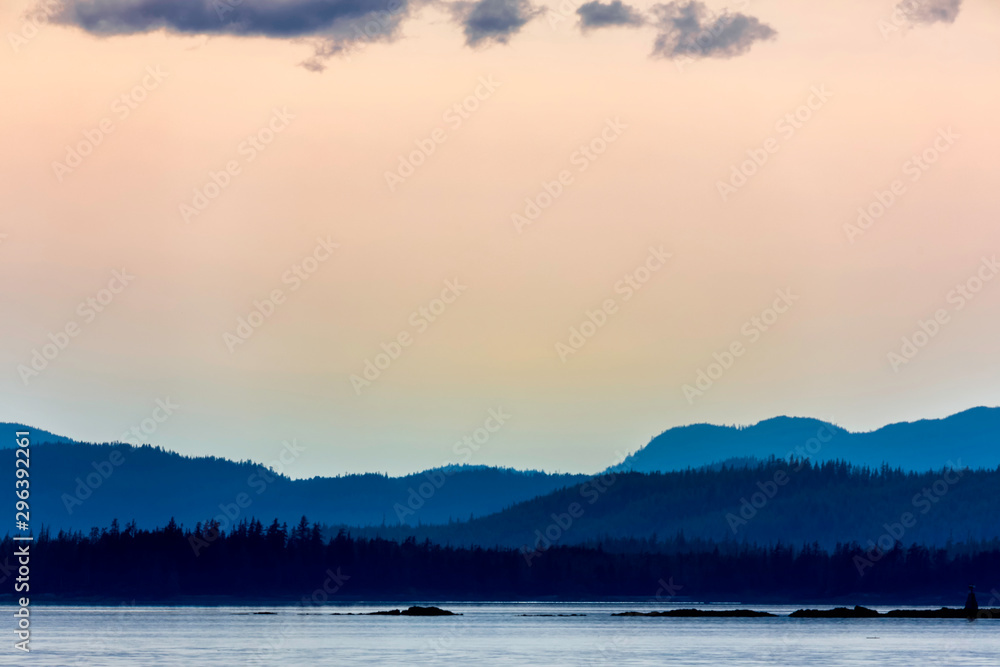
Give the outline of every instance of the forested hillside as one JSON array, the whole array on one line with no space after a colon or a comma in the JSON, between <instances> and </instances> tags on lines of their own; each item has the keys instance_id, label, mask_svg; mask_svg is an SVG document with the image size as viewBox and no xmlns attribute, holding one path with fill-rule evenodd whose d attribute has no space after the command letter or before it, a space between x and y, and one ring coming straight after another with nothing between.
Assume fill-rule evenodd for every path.
<instances>
[{"instance_id":1,"label":"forested hillside","mask_svg":"<svg viewBox=\"0 0 1000 667\"><path fill-rule=\"evenodd\" d=\"M393 478L383 474L351 475L294 480L251 461L236 462L216 457L187 457L155 447L112 444L55 443L31 446L32 515L36 524L87 531L91 526L107 526L116 517L125 522L135 520L140 527L164 525L173 517L187 525L217 517L231 523L250 516L293 522L305 513L325 523L361 525L439 523L489 514L517 503L587 479L582 475L559 475L480 467L455 467ZM0 464L14 471L13 450L0 450Z\"/></svg>"},{"instance_id":2,"label":"forested hillside","mask_svg":"<svg viewBox=\"0 0 1000 667\"><path fill-rule=\"evenodd\" d=\"M409 536L445 544L519 547L552 544L577 544L608 538L671 537L681 532L688 537L720 541L799 544L816 542L829 549L839 542L878 542L883 535L929 545L945 545L949 540L992 539L1000 534L1000 469L974 471L967 469L915 473L889 468L872 469L835 461L814 465L809 462L772 460L750 467L740 466L659 474L613 473L522 503L501 512L464 523L415 529L383 527L365 529L357 534L404 539Z\"/></svg>"}]
</instances>

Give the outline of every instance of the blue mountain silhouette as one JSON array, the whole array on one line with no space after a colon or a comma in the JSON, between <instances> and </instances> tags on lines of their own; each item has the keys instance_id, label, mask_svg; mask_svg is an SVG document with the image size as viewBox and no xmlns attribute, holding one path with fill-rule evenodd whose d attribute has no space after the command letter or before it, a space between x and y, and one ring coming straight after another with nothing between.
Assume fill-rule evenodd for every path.
<instances>
[{"instance_id":1,"label":"blue mountain silhouette","mask_svg":"<svg viewBox=\"0 0 1000 667\"><path fill-rule=\"evenodd\" d=\"M857 465L880 466L883 462L905 470L922 471L941 468L950 462L975 468L997 466L1000 462L1000 408L978 407L941 419L892 424L871 432L853 433L831 424L811 418L778 417L745 427L722 426L699 424L674 428L665 431L613 469L641 472L663 472L700 467L728 459L748 458L764 460L770 458L807 457L814 461L845 460Z\"/></svg>"},{"instance_id":2,"label":"blue mountain silhouette","mask_svg":"<svg viewBox=\"0 0 1000 667\"><path fill-rule=\"evenodd\" d=\"M30 440L32 445L37 444L61 442L64 443L76 442L66 437L57 435L44 430L26 426L22 424L6 423L0 423L0 449L7 449L16 447L16 432L30 432Z\"/></svg>"},{"instance_id":3,"label":"blue mountain silhouette","mask_svg":"<svg viewBox=\"0 0 1000 667\"><path fill-rule=\"evenodd\" d=\"M189 457L151 446L137 447L120 443L86 444L36 429L0 423L0 455L13 459L14 432L29 429L32 435L32 516L52 529L88 530L116 519L148 527L166 524L172 516L185 526L218 518L231 524L251 517L295 523L303 515L324 524L363 527L384 534L413 534L409 527L438 524L442 529L427 529L437 539L462 541L462 535L475 535L476 540L519 540L552 513L565 512L560 494L577 494L590 477L478 466L449 466L400 477L372 473L292 480L251 461L236 462L216 457ZM745 428L701 424L669 429L613 469L617 472L657 473L693 469L709 474L756 467L770 459L809 458L814 462L839 460L877 470L887 466L920 473L952 466L996 470L1000 464L1000 408L975 408L944 419L895 424L868 433L853 433L815 419L777 417ZM602 530L621 536L682 527L717 537L717 512L738 503L739 497L713 496L711 508L695 496L667 492L673 478L660 476L652 481L629 481L636 502L622 514L600 522ZM676 518L682 504L703 518L638 520L630 512L657 517L665 502L674 508L667 513ZM780 536L785 529L776 524L768 529L767 538ZM945 532L942 516L935 519L935 537ZM474 518L472 533L456 528ZM792 493L786 493L774 506L791 503ZM597 534L574 530L580 540ZM768 522L758 521L753 531L762 532ZM902 507L909 506L909 497L899 498ZM836 507L836 494L825 499Z\"/></svg>"}]
</instances>

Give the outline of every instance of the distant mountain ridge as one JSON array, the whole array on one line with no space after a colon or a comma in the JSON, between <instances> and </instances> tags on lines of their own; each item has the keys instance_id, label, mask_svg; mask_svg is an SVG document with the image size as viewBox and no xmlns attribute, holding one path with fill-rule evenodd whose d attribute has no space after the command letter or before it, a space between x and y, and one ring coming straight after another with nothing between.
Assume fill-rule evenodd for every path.
<instances>
[{"instance_id":1,"label":"distant mountain ridge","mask_svg":"<svg viewBox=\"0 0 1000 667\"><path fill-rule=\"evenodd\" d=\"M491 517L518 506L589 482L590 474L557 474L480 466L449 465L396 478L374 473L292 480L251 461L236 462L216 457L187 457L155 447L137 447L121 443L85 444L39 429L8 423L0 424L0 455L12 459L16 431L29 430L32 442L32 512L36 521L55 529L83 530L109 524L112 519L135 520L142 527L163 526L172 517L185 526L219 517L231 522L250 517L294 523L303 515L324 524L406 530L406 526L456 524L477 518L477 526L490 526ZM907 471L925 472L950 467L993 470L1000 466L1000 408L980 407L942 419L893 424L867 433L853 433L816 419L780 417L742 428L699 424L666 430L609 472L656 473L690 470L708 473L738 469L754 469L771 459L808 458L815 462L838 460L879 470L884 464ZM642 532L651 526L634 524L623 515L610 524ZM519 535L523 526L514 513L500 523ZM658 487L635 483L635 493L664 493ZM458 533L437 530L436 537L461 539ZM485 539L489 534L477 529L474 533ZM670 502L685 502L673 495Z\"/></svg>"},{"instance_id":2,"label":"distant mountain ridge","mask_svg":"<svg viewBox=\"0 0 1000 667\"><path fill-rule=\"evenodd\" d=\"M35 525L44 525L55 531L62 529L88 531L91 527L108 525L115 518L124 523L134 519L139 527L163 526L172 518L187 527L216 518L225 526L253 517L295 524L304 515L320 523L360 525L441 524L492 514L512 505L585 480L587 476L480 467L450 467L395 478L376 473L292 480L254 462L236 462L216 457L188 457L156 447L117 443L95 444L45 441L32 429L31 466L31 512ZM0 467L14 471L14 450L0 448Z\"/></svg>"},{"instance_id":3,"label":"distant mountain ridge","mask_svg":"<svg viewBox=\"0 0 1000 667\"><path fill-rule=\"evenodd\" d=\"M814 461L845 460L857 465L877 467L884 463L907 470L922 471L942 468L950 461L974 468L989 468L1000 465L1000 407L978 407L944 418L892 424L873 431L853 433L833 424L810 418L777 417L744 427L697 424L669 429L654 438L645 446L609 470L645 472L667 472L701 467L729 459L747 458L763 460L770 458L807 457Z\"/></svg>"},{"instance_id":4,"label":"distant mountain ridge","mask_svg":"<svg viewBox=\"0 0 1000 667\"><path fill-rule=\"evenodd\" d=\"M548 545L593 545L607 541L663 540L798 545L817 543L827 549L851 542L890 549L895 541L944 547L948 542L993 540L1000 535L1000 466L989 470L950 469L913 473L887 467L874 469L837 462L818 463L771 460L753 465L695 469L665 473L612 473L515 505L498 513L461 523L415 527L346 528L356 535L464 546L525 548L542 553Z\"/></svg>"},{"instance_id":5,"label":"distant mountain ridge","mask_svg":"<svg viewBox=\"0 0 1000 667\"><path fill-rule=\"evenodd\" d=\"M57 435L45 430L35 428L20 424L0 422L0 449L8 449L16 447L17 432L26 432L30 433L30 440L32 444L38 444L58 442L65 443L78 442L70 438Z\"/></svg>"}]
</instances>

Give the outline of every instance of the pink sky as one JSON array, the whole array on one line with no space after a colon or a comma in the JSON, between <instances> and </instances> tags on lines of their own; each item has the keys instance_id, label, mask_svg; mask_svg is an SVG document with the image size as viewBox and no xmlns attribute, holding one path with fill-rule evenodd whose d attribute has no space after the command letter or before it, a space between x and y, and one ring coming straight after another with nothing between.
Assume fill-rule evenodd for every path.
<instances>
[{"instance_id":1,"label":"pink sky","mask_svg":"<svg viewBox=\"0 0 1000 667\"><path fill-rule=\"evenodd\" d=\"M168 398L180 407L144 439L183 453L269 460L292 438L305 447L292 476L365 471L406 472L454 461L453 444L501 408L512 416L468 462L577 472L603 469L668 427L697 422L748 423L780 414L814 416L857 430L1000 403L999 280L990 280L1000 241L998 197L1000 5L966 0L956 20L881 34L894 3L849 0L818 9L788 0L752 0L734 5L778 31L740 56L679 62L650 57L654 27L578 31L574 21L534 19L505 43L470 49L447 13L425 6L403 25L400 38L329 59L322 74L297 66L313 53L308 40L147 33L104 38L62 25L43 25L30 39L0 48L5 105L0 130L0 275L2 279L1 417L87 440L116 440ZM23 35L26 2L0 8L0 35ZM434 150L402 181L385 176L421 145ZM253 318L254 302L274 312L237 345L239 318ZM52 166L89 137L101 139L74 169ZM35 350L69 340L38 374L25 374ZM867 229L846 229L864 208L894 200ZM745 182L721 195L719 184L755 155ZM574 354L559 354L577 327L593 333ZM736 343L744 350L722 374L709 367ZM216 194L211 174L225 187L195 216L196 190ZM511 220L532 213L525 199L545 203L552 200L528 226ZM719 375L699 396L689 393L701 372ZM924 343L906 363L892 362L915 337ZM797 297L781 312L769 313L780 289ZM386 366L361 384L367 361ZM651 248L671 257L652 262Z\"/></svg>"}]
</instances>

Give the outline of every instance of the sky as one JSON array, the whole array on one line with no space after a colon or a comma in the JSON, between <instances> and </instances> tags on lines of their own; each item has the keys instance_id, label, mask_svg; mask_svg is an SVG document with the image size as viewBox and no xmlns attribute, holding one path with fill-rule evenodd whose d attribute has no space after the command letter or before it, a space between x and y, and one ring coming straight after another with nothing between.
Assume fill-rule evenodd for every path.
<instances>
[{"instance_id":1,"label":"sky","mask_svg":"<svg viewBox=\"0 0 1000 667\"><path fill-rule=\"evenodd\" d=\"M0 79L5 96L0 134L0 417L84 440L150 442L185 454L271 461L294 442L299 455L284 471L295 478L372 471L402 474L452 462L576 472L601 471L669 427L694 423L747 424L778 415L810 416L858 431L1000 403L999 270L1000 92L1000 2L844 0L822 6L784 0L652 4L502 0L459 2L275 0L46 0L5 2L0 10Z\"/></svg>"}]
</instances>

